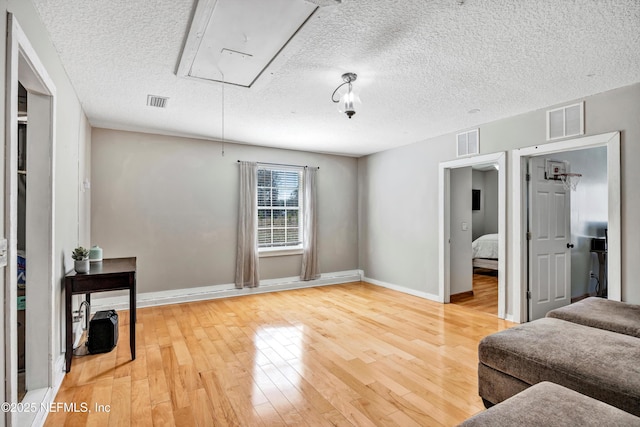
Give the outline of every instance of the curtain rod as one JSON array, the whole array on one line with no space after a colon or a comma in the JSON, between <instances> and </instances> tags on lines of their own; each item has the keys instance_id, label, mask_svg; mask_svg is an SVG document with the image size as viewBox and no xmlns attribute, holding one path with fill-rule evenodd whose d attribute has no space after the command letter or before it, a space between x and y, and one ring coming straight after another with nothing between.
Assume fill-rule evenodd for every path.
<instances>
[{"instance_id":1,"label":"curtain rod","mask_svg":"<svg viewBox=\"0 0 640 427\"><path fill-rule=\"evenodd\" d=\"M257 164L264 165L280 166L291 167L307 168L309 166L305 165L306 166L287 164L276 163L262 162L256 162ZM240 161L242 160L237 160L238 163L242 162ZM317 167L318 169L320 168L318 167Z\"/></svg>"}]
</instances>

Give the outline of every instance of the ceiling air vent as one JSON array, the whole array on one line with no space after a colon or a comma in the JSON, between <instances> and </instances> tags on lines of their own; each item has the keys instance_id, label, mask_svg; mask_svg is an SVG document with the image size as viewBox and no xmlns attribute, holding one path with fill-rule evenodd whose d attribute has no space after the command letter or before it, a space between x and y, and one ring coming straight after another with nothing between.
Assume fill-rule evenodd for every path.
<instances>
[{"instance_id":1,"label":"ceiling air vent","mask_svg":"<svg viewBox=\"0 0 640 427\"><path fill-rule=\"evenodd\" d=\"M147 100L147 106L149 106L161 108L166 108L167 103L169 98L152 95L148 95Z\"/></svg>"}]
</instances>

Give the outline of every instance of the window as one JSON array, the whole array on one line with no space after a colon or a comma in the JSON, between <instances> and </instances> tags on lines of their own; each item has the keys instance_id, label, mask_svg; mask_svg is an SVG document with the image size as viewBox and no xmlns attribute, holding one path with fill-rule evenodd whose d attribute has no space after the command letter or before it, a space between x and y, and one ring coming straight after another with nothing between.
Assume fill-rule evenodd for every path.
<instances>
[{"instance_id":1,"label":"window","mask_svg":"<svg viewBox=\"0 0 640 427\"><path fill-rule=\"evenodd\" d=\"M258 198L258 246L260 251L267 251L277 249L297 249L302 247L302 237L300 199L299 195L301 187L301 171L297 169L278 169L259 166L257 190Z\"/></svg>"}]
</instances>

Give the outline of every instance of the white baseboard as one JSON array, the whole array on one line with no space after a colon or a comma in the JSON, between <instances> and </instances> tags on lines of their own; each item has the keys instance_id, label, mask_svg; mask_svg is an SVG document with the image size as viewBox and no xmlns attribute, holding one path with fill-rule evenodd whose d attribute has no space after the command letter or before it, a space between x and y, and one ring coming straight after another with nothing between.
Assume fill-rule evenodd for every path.
<instances>
[{"instance_id":1,"label":"white baseboard","mask_svg":"<svg viewBox=\"0 0 640 427\"><path fill-rule=\"evenodd\" d=\"M260 287L252 288L236 289L234 284L227 284L163 291L140 293L136 296L136 304L138 308L190 302L215 299L280 291L330 285L353 282L361 280L361 270L350 270L341 272L323 273L319 279L307 281L302 281L298 276L285 278L260 280ZM121 310L129 310L129 295L114 297L100 297L96 295L92 297L91 312L110 309Z\"/></svg>"},{"instance_id":2,"label":"white baseboard","mask_svg":"<svg viewBox=\"0 0 640 427\"><path fill-rule=\"evenodd\" d=\"M510 321L516 323L521 323L520 319L516 319L513 315L509 314L506 314L505 316L505 320Z\"/></svg>"},{"instance_id":3,"label":"white baseboard","mask_svg":"<svg viewBox=\"0 0 640 427\"><path fill-rule=\"evenodd\" d=\"M35 405L39 408L48 407L54 402L58 392L65 377L65 357L62 353L56 360L53 365L53 372L52 379L53 383L51 387L39 389L28 393L22 401L25 405ZM20 426L43 427L49 412L44 410L22 412L17 413L16 424Z\"/></svg>"},{"instance_id":4,"label":"white baseboard","mask_svg":"<svg viewBox=\"0 0 640 427\"><path fill-rule=\"evenodd\" d=\"M426 299L437 302L444 303L443 299L438 295L431 294L426 292L419 291L409 288L389 283L366 277L365 278L363 273L362 281L363 281L379 286L387 288L408 294Z\"/></svg>"},{"instance_id":5,"label":"white baseboard","mask_svg":"<svg viewBox=\"0 0 640 427\"><path fill-rule=\"evenodd\" d=\"M54 365L53 386L54 396L56 395L65 377L66 373L66 362L65 355L61 354L56 361Z\"/></svg>"}]
</instances>

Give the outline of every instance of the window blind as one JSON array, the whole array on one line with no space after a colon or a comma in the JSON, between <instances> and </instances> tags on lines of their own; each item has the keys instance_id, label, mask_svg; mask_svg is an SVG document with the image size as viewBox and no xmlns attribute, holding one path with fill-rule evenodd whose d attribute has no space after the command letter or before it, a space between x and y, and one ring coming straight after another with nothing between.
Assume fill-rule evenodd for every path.
<instances>
[{"instance_id":1,"label":"window blind","mask_svg":"<svg viewBox=\"0 0 640 427\"><path fill-rule=\"evenodd\" d=\"M258 248L284 248L299 247L302 243L300 201L301 168L283 168L262 166L258 165L257 195L258 199Z\"/></svg>"}]
</instances>

